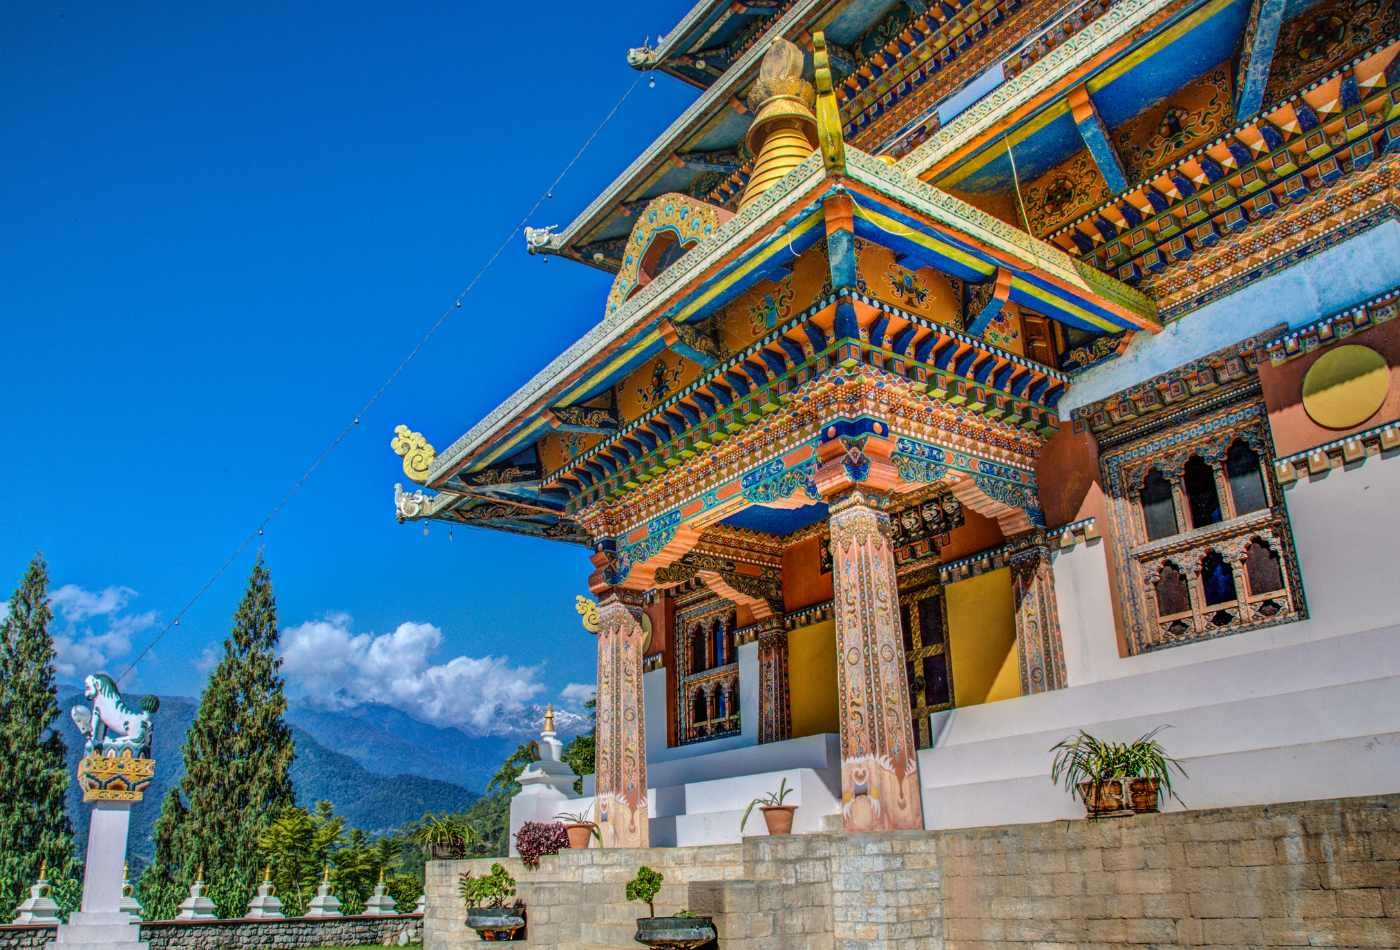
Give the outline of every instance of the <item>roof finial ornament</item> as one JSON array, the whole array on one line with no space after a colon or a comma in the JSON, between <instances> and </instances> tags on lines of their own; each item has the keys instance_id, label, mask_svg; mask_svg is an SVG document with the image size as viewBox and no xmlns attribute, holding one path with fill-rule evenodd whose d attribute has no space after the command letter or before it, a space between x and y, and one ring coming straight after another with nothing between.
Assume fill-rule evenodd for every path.
<instances>
[{"instance_id":1,"label":"roof finial ornament","mask_svg":"<svg viewBox=\"0 0 1400 950\"><path fill-rule=\"evenodd\" d=\"M405 425L399 425L394 428L395 438L391 440L391 447L395 453L403 458L403 470L406 476L415 482L422 483L427 481L429 471L435 459L435 449L420 432L412 431Z\"/></svg>"},{"instance_id":2,"label":"roof finial ornament","mask_svg":"<svg viewBox=\"0 0 1400 950\"><path fill-rule=\"evenodd\" d=\"M544 719L542 733L547 734L555 734L554 710L552 704L547 704Z\"/></svg>"},{"instance_id":3,"label":"roof finial ornament","mask_svg":"<svg viewBox=\"0 0 1400 950\"><path fill-rule=\"evenodd\" d=\"M817 121L812 109L815 99L814 87L803 78L804 56L800 48L780 36L772 42L762 61L759 77L748 94L748 103L756 114L745 140L755 157L753 169L739 204L740 211L809 157L818 146Z\"/></svg>"},{"instance_id":4,"label":"roof finial ornament","mask_svg":"<svg viewBox=\"0 0 1400 950\"><path fill-rule=\"evenodd\" d=\"M813 56L816 91L816 114L818 137L827 174L845 174L845 157L843 131L838 101L834 91L834 78L824 33L819 31L813 34L814 51Z\"/></svg>"}]
</instances>

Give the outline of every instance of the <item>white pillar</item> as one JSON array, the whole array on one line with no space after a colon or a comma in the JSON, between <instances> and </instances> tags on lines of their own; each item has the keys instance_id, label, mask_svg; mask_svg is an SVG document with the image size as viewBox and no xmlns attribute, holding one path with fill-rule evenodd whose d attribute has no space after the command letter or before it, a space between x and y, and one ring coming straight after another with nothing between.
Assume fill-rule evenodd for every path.
<instances>
[{"instance_id":1,"label":"white pillar","mask_svg":"<svg viewBox=\"0 0 1400 950\"><path fill-rule=\"evenodd\" d=\"M131 804L130 802L103 801L94 803L91 809L81 909L85 913L120 913Z\"/></svg>"}]
</instances>

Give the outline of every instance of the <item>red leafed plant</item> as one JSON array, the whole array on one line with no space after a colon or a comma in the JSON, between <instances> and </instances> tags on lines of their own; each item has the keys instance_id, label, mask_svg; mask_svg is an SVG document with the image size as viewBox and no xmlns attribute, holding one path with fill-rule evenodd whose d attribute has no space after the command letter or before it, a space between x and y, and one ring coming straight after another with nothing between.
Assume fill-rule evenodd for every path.
<instances>
[{"instance_id":1,"label":"red leafed plant","mask_svg":"<svg viewBox=\"0 0 1400 950\"><path fill-rule=\"evenodd\" d=\"M515 836L516 847L524 865L531 870L537 869L541 856L556 854L560 851L569 847L569 840L564 824L560 822L525 822Z\"/></svg>"}]
</instances>

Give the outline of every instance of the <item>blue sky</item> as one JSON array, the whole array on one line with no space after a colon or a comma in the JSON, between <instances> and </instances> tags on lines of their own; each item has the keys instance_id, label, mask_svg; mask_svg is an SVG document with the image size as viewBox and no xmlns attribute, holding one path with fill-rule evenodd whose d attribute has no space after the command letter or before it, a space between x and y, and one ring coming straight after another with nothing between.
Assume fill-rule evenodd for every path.
<instances>
[{"instance_id":1,"label":"blue sky","mask_svg":"<svg viewBox=\"0 0 1400 950\"><path fill-rule=\"evenodd\" d=\"M0 26L0 186L0 438L8 449L0 473L0 584L8 592L36 548L49 558L64 665L117 668L186 602L436 318L636 77L624 52L678 22L687 1L603 5L417 4L19 5ZM288 671L293 688L329 703L382 698L430 720L483 732L593 676L593 647L571 606L590 569L583 549L476 530L396 525L391 486L404 477L388 445L394 425L405 421L442 449L600 317L610 276L578 264L528 257L518 237L459 312L262 538L287 632L296 636ZM661 75L653 90L645 81L532 223L564 225L695 97L692 89ZM249 549L136 671L139 688L195 694L212 645L224 637L253 559Z\"/></svg>"}]
</instances>

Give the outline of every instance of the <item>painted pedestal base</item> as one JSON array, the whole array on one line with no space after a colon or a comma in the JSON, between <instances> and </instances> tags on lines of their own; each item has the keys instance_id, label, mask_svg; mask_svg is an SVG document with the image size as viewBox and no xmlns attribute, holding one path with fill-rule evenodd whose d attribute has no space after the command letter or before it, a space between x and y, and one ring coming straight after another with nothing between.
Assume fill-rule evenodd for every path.
<instances>
[{"instance_id":1,"label":"painted pedestal base","mask_svg":"<svg viewBox=\"0 0 1400 950\"><path fill-rule=\"evenodd\" d=\"M148 945L141 942L139 925L121 909L122 891L131 802L98 801L91 809L81 910L70 915L69 923L58 926L56 940L48 944L48 950L83 950L99 948L106 950L147 950Z\"/></svg>"}]
</instances>

